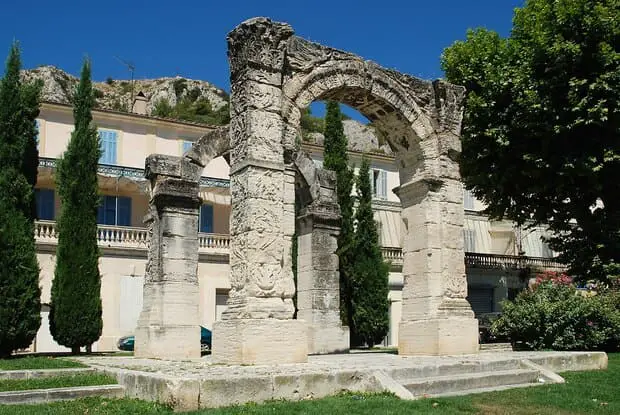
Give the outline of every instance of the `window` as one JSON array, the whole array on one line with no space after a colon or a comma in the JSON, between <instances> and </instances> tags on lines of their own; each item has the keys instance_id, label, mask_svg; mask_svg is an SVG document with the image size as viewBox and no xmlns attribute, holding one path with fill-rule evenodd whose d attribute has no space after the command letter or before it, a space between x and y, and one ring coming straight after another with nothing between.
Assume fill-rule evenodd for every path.
<instances>
[{"instance_id":1,"label":"window","mask_svg":"<svg viewBox=\"0 0 620 415\"><path fill-rule=\"evenodd\" d=\"M216 289L215 313L215 317L216 321L221 320L222 313L227 310L227 303L229 295L229 289Z\"/></svg>"},{"instance_id":2,"label":"window","mask_svg":"<svg viewBox=\"0 0 620 415\"><path fill-rule=\"evenodd\" d=\"M467 210L474 210L474 201L475 199L470 190L464 189L464 209Z\"/></svg>"},{"instance_id":3,"label":"window","mask_svg":"<svg viewBox=\"0 0 620 415\"><path fill-rule=\"evenodd\" d=\"M97 223L106 225L131 226L131 198L118 196L103 196L98 211Z\"/></svg>"},{"instance_id":4,"label":"window","mask_svg":"<svg viewBox=\"0 0 620 415\"><path fill-rule=\"evenodd\" d=\"M190 141L183 141L182 148L182 153L184 154L191 148L194 143Z\"/></svg>"},{"instance_id":5,"label":"window","mask_svg":"<svg viewBox=\"0 0 620 415\"><path fill-rule=\"evenodd\" d=\"M370 173L371 175L370 180L371 178L372 193L375 198L386 199L387 197L387 171L383 170L377 170L373 169Z\"/></svg>"},{"instance_id":6,"label":"window","mask_svg":"<svg viewBox=\"0 0 620 415\"><path fill-rule=\"evenodd\" d=\"M213 206L208 204L203 204L200 209L199 224L199 232L206 233L213 233Z\"/></svg>"},{"instance_id":7,"label":"window","mask_svg":"<svg viewBox=\"0 0 620 415\"><path fill-rule=\"evenodd\" d=\"M467 252L476 252L476 248L475 239L476 238L475 231L471 229L463 229L464 241L464 251Z\"/></svg>"},{"instance_id":8,"label":"window","mask_svg":"<svg viewBox=\"0 0 620 415\"><path fill-rule=\"evenodd\" d=\"M117 164L117 132L108 130L99 130L98 134L99 134L101 154L99 161L99 163L104 164Z\"/></svg>"},{"instance_id":9,"label":"window","mask_svg":"<svg viewBox=\"0 0 620 415\"><path fill-rule=\"evenodd\" d=\"M37 214L37 218L41 220L54 220L55 202L55 197L54 190L50 189L35 189L35 195Z\"/></svg>"}]
</instances>

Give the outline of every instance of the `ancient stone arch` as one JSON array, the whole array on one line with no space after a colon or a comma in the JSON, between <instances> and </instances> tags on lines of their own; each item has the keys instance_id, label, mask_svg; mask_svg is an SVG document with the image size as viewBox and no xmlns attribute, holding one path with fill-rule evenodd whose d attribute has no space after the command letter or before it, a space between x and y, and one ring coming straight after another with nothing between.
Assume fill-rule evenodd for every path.
<instances>
[{"instance_id":1,"label":"ancient stone arch","mask_svg":"<svg viewBox=\"0 0 620 415\"><path fill-rule=\"evenodd\" d=\"M401 200L403 221L405 225L402 318L399 330L399 354L423 354L436 355L474 353L478 347L477 323L467 301L462 229L463 225L462 189L457 160L460 153L460 130L464 89L441 81L428 82L381 67L352 54L315 44L295 36L290 25L257 17L242 23L228 35L231 76L231 122L229 126L232 206L231 223L231 290L227 311L213 329L213 359L224 363L278 363L307 361L308 347L313 348L306 321L292 319L294 287L291 263L291 249L295 226L295 189L299 144L300 111L314 100L333 99L352 106L372 120L394 150L400 174L400 187L393 190ZM161 200L153 238L162 244L160 251L150 253L149 270L163 265L162 277L153 284L162 298L170 289L170 299L175 297L170 281L193 288L195 273L194 242L189 227L196 233L197 210L195 196L197 171L221 144L202 141L172 168L159 155L147 158L147 174L151 178L153 206ZM136 341L136 355L148 356L152 339L173 339L151 321L150 325L139 326ZM192 305L184 304L188 324L159 319L171 327L171 333L198 333ZM178 217L166 219L166 203L177 203ZM332 267L329 255L312 265ZM226 137L223 130L213 136ZM167 234L184 237L167 239ZM149 308L145 299L144 315Z\"/></svg>"}]
</instances>

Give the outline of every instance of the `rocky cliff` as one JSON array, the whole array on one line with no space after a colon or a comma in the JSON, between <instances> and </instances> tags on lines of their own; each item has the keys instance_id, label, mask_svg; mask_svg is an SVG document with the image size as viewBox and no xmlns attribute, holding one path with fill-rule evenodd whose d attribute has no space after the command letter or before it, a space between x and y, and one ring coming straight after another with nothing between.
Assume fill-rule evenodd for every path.
<instances>
[{"instance_id":1,"label":"rocky cliff","mask_svg":"<svg viewBox=\"0 0 620 415\"><path fill-rule=\"evenodd\" d=\"M193 80L180 77L169 78L145 79L135 80L133 84L133 95L142 92L148 100L147 107L147 114L151 113L155 103L163 100L173 107L186 96L191 95L193 99L204 98L209 101L214 111L222 107L228 102L228 96L226 92L205 81ZM33 80L37 79L43 81L43 100L64 103L71 103L73 92L79 80L75 77L53 66L42 66L37 68L23 71L23 80ZM109 79L104 82L94 82L96 100L98 108L126 111L132 108L131 98L132 94L132 82L128 80L117 80Z\"/></svg>"}]
</instances>

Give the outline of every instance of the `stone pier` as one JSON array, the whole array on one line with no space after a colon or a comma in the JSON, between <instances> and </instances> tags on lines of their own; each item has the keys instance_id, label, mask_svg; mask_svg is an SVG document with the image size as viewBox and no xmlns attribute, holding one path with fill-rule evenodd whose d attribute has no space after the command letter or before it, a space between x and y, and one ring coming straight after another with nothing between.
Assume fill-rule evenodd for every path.
<instances>
[{"instance_id":1,"label":"stone pier","mask_svg":"<svg viewBox=\"0 0 620 415\"><path fill-rule=\"evenodd\" d=\"M338 353L349 351L350 336L348 327L342 327L340 314L339 259L336 253L338 245L337 240L340 230L340 210L337 202L335 172L318 169L306 175L314 176L315 200L302 210L297 220L298 227L297 298L298 318L308 323L308 352L312 354Z\"/></svg>"},{"instance_id":2,"label":"stone pier","mask_svg":"<svg viewBox=\"0 0 620 415\"><path fill-rule=\"evenodd\" d=\"M197 272L198 258L198 183L195 179L197 167L185 160L174 157L156 155L148 158L146 162L147 177L151 183L151 197L149 203L149 213L146 219L150 236L150 241L144 288L144 303L135 334L135 356L169 359L200 358L199 293Z\"/></svg>"},{"instance_id":3,"label":"stone pier","mask_svg":"<svg viewBox=\"0 0 620 415\"><path fill-rule=\"evenodd\" d=\"M282 142L283 120L281 112L281 93L282 71L285 41L293 32L287 24L273 24L255 31L253 26L241 25L231 32L228 37L231 78L230 170L232 207L230 248L231 284L227 309L213 328L213 359L219 362L233 364L257 364L305 362L307 358L307 332L305 322L293 319L294 307L292 299L295 292L290 256L294 231L294 176L287 170L291 160L286 159Z\"/></svg>"}]
</instances>

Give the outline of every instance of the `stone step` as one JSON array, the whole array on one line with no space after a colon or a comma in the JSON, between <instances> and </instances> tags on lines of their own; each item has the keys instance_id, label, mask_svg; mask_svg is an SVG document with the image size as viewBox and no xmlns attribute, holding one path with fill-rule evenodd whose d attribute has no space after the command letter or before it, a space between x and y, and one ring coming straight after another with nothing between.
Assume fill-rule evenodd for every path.
<instances>
[{"instance_id":1,"label":"stone step","mask_svg":"<svg viewBox=\"0 0 620 415\"><path fill-rule=\"evenodd\" d=\"M61 369L41 369L19 370L12 370L0 371L0 379L3 380L10 379L15 380L22 379L45 378L54 377L71 376L79 374L95 373L95 368L63 368Z\"/></svg>"},{"instance_id":2,"label":"stone step","mask_svg":"<svg viewBox=\"0 0 620 415\"><path fill-rule=\"evenodd\" d=\"M55 401L70 400L88 397L124 397L124 387L121 385L113 384L111 385L83 386L71 387L15 391L5 392L0 392L0 405L13 404L33 404L46 403Z\"/></svg>"},{"instance_id":3,"label":"stone step","mask_svg":"<svg viewBox=\"0 0 620 415\"><path fill-rule=\"evenodd\" d=\"M404 384L408 381L416 379L426 379L434 377L468 375L473 374L522 369L521 359L487 360L482 360L477 358L469 359L464 357L461 361L432 365L428 365L413 367L397 368L390 371L389 375L399 383Z\"/></svg>"},{"instance_id":4,"label":"stone step","mask_svg":"<svg viewBox=\"0 0 620 415\"><path fill-rule=\"evenodd\" d=\"M509 343L488 343L486 344L481 344L480 347L480 352L495 352L499 351L504 352L512 352L513 350L512 345Z\"/></svg>"},{"instance_id":5,"label":"stone step","mask_svg":"<svg viewBox=\"0 0 620 415\"><path fill-rule=\"evenodd\" d=\"M529 385L538 384L541 377L539 371L530 369L512 369L487 372L432 377L424 379L413 379L409 381L402 382L403 386L412 393L413 397L421 397L426 395L435 396L440 396L462 391L472 391L487 388L494 388L498 387L531 384Z\"/></svg>"}]
</instances>

